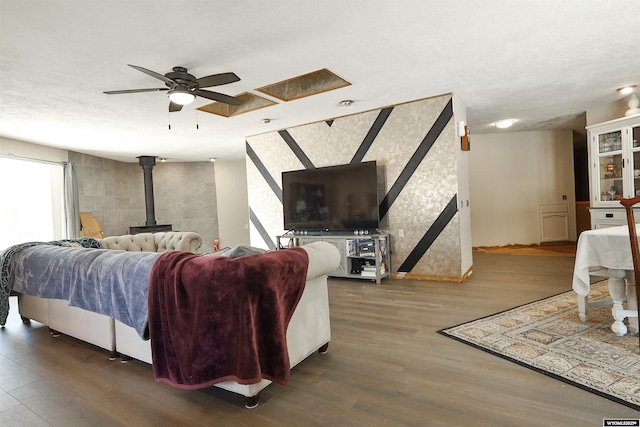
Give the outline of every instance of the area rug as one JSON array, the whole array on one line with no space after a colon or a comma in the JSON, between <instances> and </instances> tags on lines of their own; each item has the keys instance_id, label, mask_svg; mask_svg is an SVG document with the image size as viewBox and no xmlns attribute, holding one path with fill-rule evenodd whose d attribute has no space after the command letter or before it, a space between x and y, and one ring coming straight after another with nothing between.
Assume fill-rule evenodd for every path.
<instances>
[{"instance_id":1,"label":"area rug","mask_svg":"<svg viewBox=\"0 0 640 427\"><path fill-rule=\"evenodd\" d=\"M463 324L437 331L442 334L534 370L640 411L640 355L638 351L638 335L615 336L610 328L612 323L611 306L589 307L587 322L580 322L577 311L576 293L570 291ZM608 297L607 281L592 285L589 300L593 301Z\"/></svg>"}]
</instances>

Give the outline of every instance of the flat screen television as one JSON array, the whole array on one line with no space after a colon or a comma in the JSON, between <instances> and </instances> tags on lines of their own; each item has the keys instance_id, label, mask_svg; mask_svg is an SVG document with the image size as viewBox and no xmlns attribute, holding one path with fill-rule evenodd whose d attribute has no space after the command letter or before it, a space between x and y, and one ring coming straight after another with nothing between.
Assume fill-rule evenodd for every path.
<instances>
[{"instance_id":1,"label":"flat screen television","mask_svg":"<svg viewBox=\"0 0 640 427\"><path fill-rule=\"evenodd\" d=\"M282 172L284 229L305 232L335 232L372 231L379 228L379 218L376 161L361 163Z\"/></svg>"}]
</instances>

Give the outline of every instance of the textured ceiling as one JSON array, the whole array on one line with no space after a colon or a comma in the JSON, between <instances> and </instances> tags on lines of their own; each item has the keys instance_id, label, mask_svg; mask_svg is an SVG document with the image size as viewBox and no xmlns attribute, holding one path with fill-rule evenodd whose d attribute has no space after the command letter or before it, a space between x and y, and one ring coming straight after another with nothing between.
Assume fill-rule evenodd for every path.
<instances>
[{"instance_id":1,"label":"textured ceiling","mask_svg":"<svg viewBox=\"0 0 640 427\"><path fill-rule=\"evenodd\" d=\"M626 84L640 84L640 2L636 0L491 0L403 0L170 1L70 1L0 0L0 136L132 162L140 155L154 155L180 161L202 161L212 156L225 159L243 158L245 136L271 131L452 92L465 103L472 133L496 132L491 123L509 117L519 120L509 131L584 127L584 110L620 100L615 89ZM287 103L271 97L278 104L228 118L195 110L211 101L201 99L169 116L166 91L121 95L104 95L103 90L161 87L163 83L126 65L133 64L164 74L176 66L184 66L196 77L230 71L239 75L241 81L212 89L232 96L246 92L267 97L255 89L327 67L352 85ZM353 99L355 104L346 107L339 105L342 99Z\"/></svg>"}]
</instances>

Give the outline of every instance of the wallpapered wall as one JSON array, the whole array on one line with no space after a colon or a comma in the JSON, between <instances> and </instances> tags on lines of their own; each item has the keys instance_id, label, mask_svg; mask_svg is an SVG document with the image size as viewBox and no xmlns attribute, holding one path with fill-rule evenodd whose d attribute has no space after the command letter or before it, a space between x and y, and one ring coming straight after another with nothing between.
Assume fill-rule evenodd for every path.
<instances>
[{"instance_id":1,"label":"wallpapered wall","mask_svg":"<svg viewBox=\"0 0 640 427\"><path fill-rule=\"evenodd\" d=\"M77 165L80 211L90 212L99 219L107 236L128 234L130 226L145 225L146 218L143 171L139 163L126 163L69 151L69 161ZM153 170L155 214L157 224L171 224L174 231L196 231L203 237L203 244L199 252L213 251L213 238L219 236L218 229L214 163L206 162L196 163L157 163Z\"/></svg>"},{"instance_id":2,"label":"wallpapered wall","mask_svg":"<svg viewBox=\"0 0 640 427\"><path fill-rule=\"evenodd\" d=\"M251 245L274 248L276 236L284 233L280 174L284 171L376 160L378 165L378 195L381 217L381 230L391 235L392 269L396 276L461 280L470 266L462 267L461 228L459 215L458 186L459 171L457 157L460 143L456 135L453 103L454 97L450 94L381 109L246 138L248 192L251 227ZM465 224L464 233L471 232Z\"/></svg>"}]
</instances>

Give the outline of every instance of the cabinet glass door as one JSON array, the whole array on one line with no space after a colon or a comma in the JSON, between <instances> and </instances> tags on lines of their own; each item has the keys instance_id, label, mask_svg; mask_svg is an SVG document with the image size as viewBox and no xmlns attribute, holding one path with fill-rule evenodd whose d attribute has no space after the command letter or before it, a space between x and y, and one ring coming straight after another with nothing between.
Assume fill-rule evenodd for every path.
<instances>
[{"instance_id":1,"label":"cabinet glass door","mask_svg":"<svg viewBox=\"0 0 640 427\"><path fill-rule=\"evenodd\" d=\"M600 201L616 201L616 195L619 199L624 193L623 182L622 131L615 131L598 135L598 149L600 185ZM640 156L637 163L640 165Z\"/></svg>"},{"instance_id":2,"label":"cabinet glass door","mask_svg":"<svg viewBox=\"0 0 640 427\"><path fill-rule=\"evenodd\" d=\"M598 139L599 153L605 153L614 151L618 151L622 150L622 132L618 130L613 132L603 133L598 135Z\"/></svg>"},{"instance_id":3,"label":"cabinet glass door","mask_svg":"<svg viewBox=\"0 0 640 427\"><path fill-rule=\"evenodd\" d=\"M633 164L631 165L633 168L633 196L640 196L640 127L633 127L631 130L631 147Z\"/></svg>"}]
</instances>

